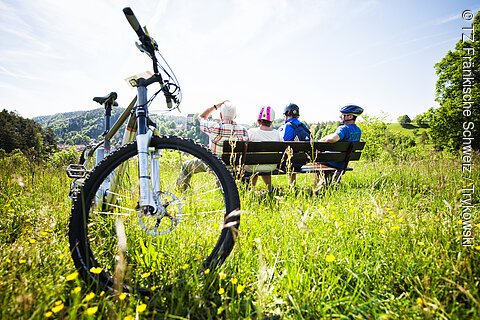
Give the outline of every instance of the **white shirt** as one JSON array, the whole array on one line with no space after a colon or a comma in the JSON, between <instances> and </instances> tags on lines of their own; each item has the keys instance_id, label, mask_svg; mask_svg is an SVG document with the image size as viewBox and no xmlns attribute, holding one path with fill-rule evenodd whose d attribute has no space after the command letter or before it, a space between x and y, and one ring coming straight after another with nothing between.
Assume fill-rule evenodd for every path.
<instances>
[{"instance_id":1,"label":"white shirt","mask_svg":"<svg viewBox=\"0 0 480 320\"><path fill-rule=\"evenodd\" d=\"M249 141L283 141L282 137L278 130L274 129L270 131L262 130L258 127L248 129ZM250 172L270 172L276 169L277 165L275 164L264 164L266 165L245 166L245 169Z\"/></svg>"},{"instance_id":2,"label":"white shirt","mask_svg":"<svg viewBox=\"0 0 480 320\"><path fill-rule=\"evenodd\" d=\"M249 142L250 141L283 141L283 139L278 130L274 129L270 131L262 130L258 127L254 127L256 128L252 128L248 129Z\"/></svg>"}]
</instances>

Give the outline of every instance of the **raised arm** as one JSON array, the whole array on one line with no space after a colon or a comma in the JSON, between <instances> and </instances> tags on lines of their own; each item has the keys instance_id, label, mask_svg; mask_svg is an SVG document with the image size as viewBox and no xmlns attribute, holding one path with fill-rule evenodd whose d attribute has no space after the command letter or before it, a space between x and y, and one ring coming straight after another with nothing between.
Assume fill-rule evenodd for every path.
<instances>
[{"instance_id":1,"label":"raised arm","mask_svg":"<svg viewBox=\"0 0 480 320\"><path fill-rule=\"evenodd\" d=\"M230 100L224 100L223 102L216 104L215 104L211 107L209 107L202 112L199 116L199 118L203 119L207 119L211 113L217 110L226 102Z\"/></svg>"}]
</instances>

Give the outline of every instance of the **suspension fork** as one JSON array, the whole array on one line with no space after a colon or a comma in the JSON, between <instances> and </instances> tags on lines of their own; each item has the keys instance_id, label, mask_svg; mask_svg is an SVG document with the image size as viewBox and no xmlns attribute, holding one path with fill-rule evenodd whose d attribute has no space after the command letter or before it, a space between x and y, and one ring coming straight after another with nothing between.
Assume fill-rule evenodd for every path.
<instances>
[{"instance_id":1,"label":"suspension fork","mask_svg":"<svg viewBox=\"0 0 480 320\"><path fill-rule=\"evenodd\" d=\"M138 158L138 170L140 190L140 196L139 203L140 209L146 211L144 210L153 205L150 191L150 178L148 164L148 150L150 143L151 137L148 133L147 126L147 89L143 82L139 79L137 90L137 106L136 110L137 124L137 134L136 138Z\"/></svg>"}]
</instances>

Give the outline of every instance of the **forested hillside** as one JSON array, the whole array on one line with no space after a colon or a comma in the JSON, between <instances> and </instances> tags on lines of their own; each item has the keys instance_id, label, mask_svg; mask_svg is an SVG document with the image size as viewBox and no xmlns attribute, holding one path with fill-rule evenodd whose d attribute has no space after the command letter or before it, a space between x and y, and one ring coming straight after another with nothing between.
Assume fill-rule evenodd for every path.
<instances>
[{"instance_id":1,"label":"forested hillside","mask_svg":"<svg viewBox=\"0 0 480 320\"><path fill-rule=\"evenodd\" d=\"M57 138L58 143L70 145L87 144L94 140L99 140L105 130L104 123L104 108L100 108L92 110L61 113L48 116L35 117L34 120L43 126L51 128ZM183 116L163 115L151 115L152 119L156 123L161 134L166 134L180 136L193 139L199 142L208 143L208 137L199 131L196 118L195 116L193 122L187 125L187 118ZM123 108L114 108L112 111L112 116L111 125L115 123L124 110ZM122 128L114 138L119 141L123 132Z\"/></svg>"}]
</instances>

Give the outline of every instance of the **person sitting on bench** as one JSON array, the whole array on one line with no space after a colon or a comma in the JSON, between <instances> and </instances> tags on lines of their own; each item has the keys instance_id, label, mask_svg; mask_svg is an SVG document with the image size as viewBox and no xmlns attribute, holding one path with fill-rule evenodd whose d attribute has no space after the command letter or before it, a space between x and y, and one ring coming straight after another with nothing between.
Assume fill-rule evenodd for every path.
<instances>
[{"instance_id":1,"label":"person sitting on bench","mask_svg":"<svg viewBox=\"0 0 480 320\"><path fill-rule=\"evenodd\" d=\"M247 130L244 126L240 125L235 122L236 114L236 107L227 100L226 100L206 109L199 115L200 126L200 130L209 136L209 149L218 155L221 156L223 152L223 142L227 140L232 141L248 141L248 134ZM182 165L181 172L177 180L177 185L180 190L186 190L194 173L207 172L207 166L199 159L186 160ZM212 120L208 118L215 110L220 110L220 120Z\"/></svg>"},{"instance_id":2,"label":"person sitting on bench","mask_svg":"<svg viewBox=\"0 0 480 320\"><path fill-rule=\"evenodd\" d=\"M278 130L272 128L273 121L275 120L275 113L272 107L268 106L261 108L257 120L259 127L252 128L248 129L249 141L283 141L282 137ZM259 176L254 173L259 172L270 172L276 169L277 164L261 164L263 165L247 166L245 168L248 172L252 172L254 174L251 181L253 187L255 187L258 177ZM261 176L264 182L267 186L268 191L272 191L271 175L262 174Z\"/></svg>"},{"instance_id":3,"label":"person sitting on bench","mask_svg":"<svg viewBox=\"0 0 480 320\"><path fill-rule=\"evenodd\" d=\"M288 104L284 110L285 124L279 128L280 133L284 141L311 141L311 135L310 131L306 125L298 119L299 117L299 106L293 103ZM290 185L295 187L296 181L296 173L290 173ZM299 169L301 165L292 164L295 169ZM284 166L283 167L284 170L290 170Z\"/></svg>"},{"instance_id":4,"label":"person sitting on bench","mask_svg":"<svg viewBox=\"0 0 480 320\"><path fill-rule=\"evenodd\" d=\"M361 129L356 125L356 118L363 113L364 109L356 105L346 105L340 109L340 116L341 124L334 133L329 134L325 136L318 141L323 142L327 142L331 143L340 142L356 142L360 141L362 133ZM332 168L339 169L337 170L325 171L325 178L334 178L340 175L342 173L339 170L344 170L345 162L329 162L324 164Z\"/></svg>"}]
</instances>

